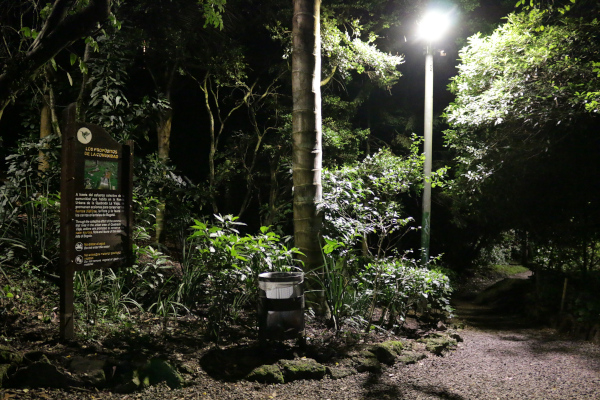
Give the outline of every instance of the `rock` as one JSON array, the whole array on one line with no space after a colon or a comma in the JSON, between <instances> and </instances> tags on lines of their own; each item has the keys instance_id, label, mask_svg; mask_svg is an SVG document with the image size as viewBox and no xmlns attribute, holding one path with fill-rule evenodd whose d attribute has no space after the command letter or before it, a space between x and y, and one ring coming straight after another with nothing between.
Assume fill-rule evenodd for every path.
<instances>
[{"instance_id":1,"label":"rock","mask_svg":"<svg viewBox=\"0 0 600 400\"><path fill-rule=\"evenodd\" d=\"M56 366L43 362L36 362L24 368L17 370L15 374L10 377L7 383L10 387L41 388L65 388L72 384L76 384L76 382L66 375L58 370Z\"/></svg>"},{"instance_id":2,"label":"rock","mask_svg":"<svg viewBox=\"0 0 600 400\"><path fill-rule=\"evenodd\" d=\"M438 336L436 337L432 337L424 339L423 340L426 345L426 350L436 355L441 356L447 351L455 348L457 344L456 340L448 337Z\"/></svg>"},{"instance_id":3,"label":"rock","mask_svg":"<svg viewBox=\"0 0 600 400\"><path fill-rule=\"evenodd\" d=\"M354 366L358 372L370 372L377 373L381 372L382 368L380 361L377 358L375 354L369 351L362 351L352 357L352 359Z\"/></svg>"},{"instance_id":4,"label":"rock","mask_svg":"<svg viewBox=\"0 0 600 400\"><path fill-rule=\"evenodd\" d=\"M387 341L387 342L376 344L370 347L369 350L371 352L375 355L378 361L388 365L393 365L395 362L398 356L402 351L404 347L403 343L399 341Z\"/></svg>"},{"instance_id":5,"label":"rock","mask_svg":"<svg viewBox=\"0 0 600 400\"><path fill-rule=\"evenodd\" d=\"M51 363L46 354L42 351L31 351L24 354L23 361L26 363L33 363L40 362L42 363L51 364Z\"/></svg>"},{"instance_id":6,"label":"rock","mask_svg":"<svg viewBox=\"0 0 600 400\"><path fill-rule=\"evenodd\" d=\"M449 334L449 337L455 340L456 340L457 343L463 342L464 341L462 337L457 333L455 332L453 332Z\"/></svg>"},{"instance_id":7,"label":"rock","mask_svg":"<svg viewBox=\"0 0 600 400\"><path fill-rule=\"evenodd\" d=\"M329 377L334 380L345 378L345 377L353 375L357 373L357 370L353 368L347 367L327 367L326 372Z\"/></svg>"},{"instance_id":8,"label":"rock","mask_svg":"<svg viewBox=\"0 0 600 400\"><path fill-rule=\"evenodd\" d=\"M23 361L23 355L20 353L6 346L0 345L0 364L21 364Z\"/></svg>"},{"instance_id":9,"label":"rock","mask_svg":"<svg viewBox=\"0 0 600 400\"><path fill-rule=\"evenodd\" d=\"M592 342L597 345L600 345L600 324L596 324L594 327L593 332L591 335L590 339L591 341Z\"/></svg>"},{"instance_id":10,"label":"rock","mask_svg":"<svg viewBox=\"0 0 600 400\"><path fill-rule=\"evenodd\" d=\"M445 325L443 321L438 321L436 325L436 330L440 331L444 331L447 330L447 326Z\"/></svg>"},{"instance_id":11,"label":"rock","mask_svg":"<svg viewBox=\"0 0 600 400\"><path fill-rule=\"evenodd\" d=\"M69 367L70 372L84 383L97 387L102 387L106 385L107 381L104 369L106 365L106 361L104 360L82 357L74 357L71 361Z\"/></svg>"},{"instance_id":12,"label":"rock","mask_svg":"<svg viewBox=\"0 0 600 400\"><path fill-rule=\"evenodd\" d=\"M158 358L152 358L150 362L138 370L138 378L139 376L141 386L155 385L164 381L171 389L178 388L184 385L184 380L174 367L165 360Z\"/></svg>"},{"instance_id":13,"label":"rock","mask_svg":"<svg viewBox=\"0 0 600 400\"><path fill-rule=\"evenodd\" d=\"M410 351L405 351L398 357L397 361L405 365L413 364L427 357L426 354L420 352Z\"/></svg>"},{"instance_id":14,"label":"rock","mask_svg":"<svg viewBox=\"0 0 600 400\"><path fill-rule=\"evenodd\" d=\"M8 377L10 372L15 368L12 364L0 364L0 388L4 387L3 386L3 384L7 379Z\"/></svg>"},{"instance_id":15,"label":"rock","mask_svg":"<svg viewBox=\"0 0 600 400\"><path fill-rule=\"evenodd\" d=\"M250 381L255 381L261 383L275 383L284 384L284 377L282 372L280 368L276 365L264 365L256 368L247 375L246 379Z\"/></svg>"},{"instance_id":16,"label":"rock","mask_svg":"<svg viewBox=\"0 0 600 400\"><path fill-rule=\"evenodd\" d=\"M280 363L282 367L285 380L287 382L298 380L311 379L321 379L325 376L326 370L325 366L316 362L314 359L306 358L301 359L289 360L282 360Z\"/></svg>"},{"instance_id":17,"label":"rock","mask_svg":"<svg viewBox=\"0 0 600 400\"><path fill-rule=\"evenodd\" d=\"M113 388L114 392L122 394L129 394L134 392L139 389L139 380L133 380L133 379L123 383L119 384Z\"/></svg>"},{"instance_id":18,"label":"rock","mask_svg":"<svg viewBox=\"0 0 600 400\"><path fill-rule=\"evenodd\" d=\"M337 352L333 348L329 347L324 347L326 348L321 348L317 351L311 351L307 352L307 356L314 359L320 363L329 363L330 361L338 356Z\"/></svg>"},{"instance_id":19,"label":"rock","mask_svg":"<svg viewBox=\"0 0 600 400\"><path fill-rule=\"evenodd\" d=\"M143 388L165 382L171 389L183 387L184 381L182 377L173 366L163 359L158 358L154 358L138 367L127 364L122 364L115 367L115 371L113 379L115 383L114 390L115 392L127 394Z\"/></svg>"}]
</instances>

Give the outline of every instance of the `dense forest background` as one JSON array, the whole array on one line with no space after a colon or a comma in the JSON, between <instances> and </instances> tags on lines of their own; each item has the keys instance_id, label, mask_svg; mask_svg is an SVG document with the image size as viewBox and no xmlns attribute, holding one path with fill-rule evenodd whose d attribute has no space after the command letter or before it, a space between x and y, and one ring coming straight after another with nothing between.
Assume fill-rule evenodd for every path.
<instances>
[{"instance_id":1,"label":"dense forest background","mask_svg":"<svg viewBox=\"0 0 600 400\"><path fill-rule=\"evenodd\" d=\"M170 315L203 306L212 317L210 329L217 336L224 323L249 300L257 271L289 268L298 254L293 241L291 38L292 2L242 0L114 0L107 19L87 21L87 29L38 66L30 68L35 51L61 34L61 26L82 18L100 1L2 1L1 90L2 175L2 270L38 275L50 281L57 275L61 113L71 102L77 105L78 120L103 126L117 141L135 141L136 269L132 272L112 272L119 291L139 307ZM447 309L447 279L481 265L518 263L533 270L572 275L582 290L569 301L583 318L599 318L600 300L590 297L598 279L600 209L598 115L600 76L598 5L591 1L491 1L461 0L436 2L452 18L451 29L435 47L434 161L431 260L419 282L443 281L432 300L435 309ZM424 43L415 33L419 19L433 4L424 1L374 0L350 2L334 0L321 4L323 172L323 269L321 280L334 319L357 314L371 326L375 304L386 303L380 322L392 326L411 306L392 286L409 265L417 270L421 221ZM105 282L107 271L92 271L78 277L80 293L88 293L93 282ZM339 306L353 304L359 313ZM197 299L200 286L208 296ZM14 292L14 285L6 285L5 293Z\"/></svg>"}]
</instances>

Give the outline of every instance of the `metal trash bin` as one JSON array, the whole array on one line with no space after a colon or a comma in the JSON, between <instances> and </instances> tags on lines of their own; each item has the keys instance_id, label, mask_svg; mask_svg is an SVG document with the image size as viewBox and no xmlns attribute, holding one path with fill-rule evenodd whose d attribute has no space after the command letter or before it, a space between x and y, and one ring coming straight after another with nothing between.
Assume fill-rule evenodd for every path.
<instances>
[{"instance_id":1,"label":"metal trash bin","mask_svg":"<svg viewBox=\"0 0 600 400\"><path fill-rule=\"evenodd\" d=\"M258 318L259 334L259 339L262 343L268 339L286 340L295 338L304 341L304 309L305 305L304 296L304 274L300 272L266 272L258 275L259 287Z\"/></svg>"}]
</instances>

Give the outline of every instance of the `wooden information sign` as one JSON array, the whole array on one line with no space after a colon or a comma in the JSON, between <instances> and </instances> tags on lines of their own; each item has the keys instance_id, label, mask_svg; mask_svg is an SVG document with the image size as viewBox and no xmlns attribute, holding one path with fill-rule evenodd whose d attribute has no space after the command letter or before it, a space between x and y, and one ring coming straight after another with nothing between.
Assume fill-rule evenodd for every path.
<instances>
[{"instance_id":1,"label":"wooden information sign","mask_svg":"<svg viewBox=\"0 0 600 400\"><path fill-rule=\"evenodd\" d=\"M74 272L102 268L115 268L131 265L132 247L130 239L132 224L132 169L133 163L132 144L122 145L117 142L101 127L95 125L73 122L72 113L70 109L67 114L67 123L63 131L61 171L61 224L60 228L61 258L60 329L61 339L72 339L74 335L73 312L73 286Z\"/></svg>"}]
</instances>

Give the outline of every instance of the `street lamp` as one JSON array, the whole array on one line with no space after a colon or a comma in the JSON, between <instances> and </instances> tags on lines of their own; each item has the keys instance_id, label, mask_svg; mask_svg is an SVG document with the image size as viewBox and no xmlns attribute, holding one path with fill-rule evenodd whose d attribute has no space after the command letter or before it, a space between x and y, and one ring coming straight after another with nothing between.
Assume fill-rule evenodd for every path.
<instances>
[{"instance_id":1,"label":"street lamp","mask_svg":"<svg viewBox=\"0 0 600 400\"><path fill-rule=\"evenodd\" d=\"M449 20L448 16L438 12L429 12L421 21L419 25L419 36L426 41L425 85L424 129L424 153L425 157L424 166L424 185L422 217L421 248L421 264L425 267L429 260L430 240L431 189L432 147L433 105L433 51L432 46L435 41L439 40L449 25Z\"/></svg>"}]
</instances>

